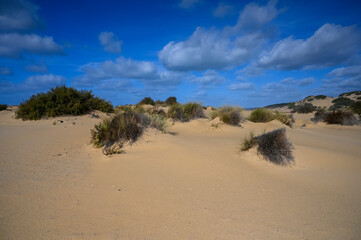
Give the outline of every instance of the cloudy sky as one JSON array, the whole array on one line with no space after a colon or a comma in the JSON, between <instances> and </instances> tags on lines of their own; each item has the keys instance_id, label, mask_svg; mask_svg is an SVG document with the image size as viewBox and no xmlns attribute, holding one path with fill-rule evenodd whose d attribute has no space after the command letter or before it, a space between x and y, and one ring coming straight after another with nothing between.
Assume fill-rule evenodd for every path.
<instances>
[{"instance_id":1,"label":"cloudy sky","mask_svg":"<svg viewBox=\"0 0 361 240\"><path fill-rule=\"evenodd\" d=\"M35 93L48 90L52 87L63 84L80 89L87 89L115 104L136 103L146 96L163 100L170 96L176 96L180 102L198 101L206 105L218 106L231 104L246 107L254 107L299 100L309 95L322 94L334 96L346 91L361 90L361 2L348 0L310 1L273 0L269 1L195 0L124 1L92 0L83 1L49 0L0 0L0 103L18 104Z\"/></svg>"}]
</instances>

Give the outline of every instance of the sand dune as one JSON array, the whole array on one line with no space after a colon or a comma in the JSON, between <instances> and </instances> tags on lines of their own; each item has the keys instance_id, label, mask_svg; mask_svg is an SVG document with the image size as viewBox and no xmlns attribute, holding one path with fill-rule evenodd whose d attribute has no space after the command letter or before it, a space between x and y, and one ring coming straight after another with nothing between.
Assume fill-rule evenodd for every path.
<instances>
[{"instance_id":1,"label":"sand dune","mask_svg":"<svg viewBox=\"0 0 361 240\"><path fill-rule=\"evenodd\" d=\"M287 135L294 145L296 165L292 168L275 166L256 155L254 150L242 154L239 150L241 140L252 131L259 133L284 126L280 122L260 123L244 122L240 128L219 124L216 128L209 119L200 119L185 123L177 122L169 128L169 135L148 129L137 142L125 149L126 153L108 157L90 146L90 129L103 118L93 118L89 115L27 122L14 119L12 111L1 111L0 116L0 239L154 239L158 240L183 239L361 239L361 207L361 126L329 126L321 123L301 125L292 129L287 127Z\"/></svg>"}]
</instances>

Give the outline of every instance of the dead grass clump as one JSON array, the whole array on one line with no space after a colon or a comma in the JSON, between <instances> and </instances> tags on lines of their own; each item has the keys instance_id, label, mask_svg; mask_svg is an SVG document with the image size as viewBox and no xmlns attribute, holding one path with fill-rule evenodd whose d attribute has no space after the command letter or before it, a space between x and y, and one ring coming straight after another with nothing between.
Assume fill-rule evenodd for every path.
<instances>
[{"instance_id":1,"label":"dead grass clump","mask_svg":"<svg viewBox=\"0 0 361 240\"><path fill-rule=\"evenodd\" d=\"M292 144L288 140L286 136L286 128L281 128L261 135L256 137L252 135L244 140L242 144L241 150L246 151L252 147L258 145L257 152L263 156L263 158L271 162L276 165L280 165L285 166L294 164L294 158L292 152L294 148Z\"/></svg>"},{"instance_id":2,"label":"dead grass clump","mask_svg":"<svg viewBox=\"0 0 361 240\"><path fill-rule=\"evenodd\" d=\"M172 120L184 121L185 117L184 115L183 108L180 104L173 104L169 109L167 113L167 117L170 118L174 119Z\"/></svg>"}]
</instances>

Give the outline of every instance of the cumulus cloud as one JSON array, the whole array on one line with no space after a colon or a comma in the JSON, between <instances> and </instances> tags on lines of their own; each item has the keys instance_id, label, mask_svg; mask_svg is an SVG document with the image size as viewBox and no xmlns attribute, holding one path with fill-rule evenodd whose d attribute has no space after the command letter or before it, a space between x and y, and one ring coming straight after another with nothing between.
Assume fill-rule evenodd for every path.
<instances>
[{"instance_id":1,"label":"cumulus cloud","mask_svg":"<svg viewBox=\"0 0 361 240\"><path fill-rule=\"evenodd\" d=\"M0 67L0 75L12 75L13 74L11 69L7 67Z\"/></svg>"},{"instance_id":2,"label":"cumulus cloud","mask_svg":"<svg viewBox=\"0 0 361 240\"><path fill-rule=\"evenodd\" d=\"M270 0L267 5L263 6L261 6L253 2L245 6L245 7L241 12L237 23L235 27L239 29L241 29L245 31L253 31L258 30L262 28L268 23L272 20L278 15L280 11L276 8L277 1L275 0Z\"/></svg>"},{"instance_id":3,"label":"cumulus cloud","mask_svg":"<svg viewBox=\"0 0 361 240\"><path fill-rule=\"evenodd\" d=\"M179 42L170 41L158 54L159 59L167 69L179 71L190 71L192 70L199 71L211 69L223 69L235 67L248 61L250 58L265 40L265 32L258 31L261 25L265 25L267 21L274 19L268 16L264 19L260 16L256 27L252 25L253 32L244 32L243 30L251 28L250 23L247 23L243 16L247 16L253 11L257 14L267 14L272 16L276 16L275 9L275 3L271 0L267 6L259 6L256 4L247 5L244 10L240 15L240 19L235 26L230 27L226 27L222 30L218 30L214 28L206 29L199 26L187 40ZM263 10L258 13L258 8ZM268 14L268 10L273 12Z\"/></svg>"},{"instance_id":4,"label":"cumulus cloud","mask_svg":"<svg viewBox=\"0 0 361 240\"><path fill-rule=\"evenodd\" d=\"M200 0L181 0L178 5L180 7L185 9L189 9L193 8L196 4L200 2Z\"/></svg>"},{"instance_id":5,"label":"cumulus cloud","mask_svg":"<svg viewBox=\"0 0 361 240\"><path fill-rule=\"evenodd\" d=\"M339 93L342 92L348 91L357 90L361 89L361 65L357 66L352 66L337 68L333 70L329 73L327 74L327 78L323 79L323 87L327 89L331 89L329 88L335 89L335 91Z\"/></svg>"},{"instance_id":6,"label":"cumulus cloud","mask_svg":"<svg viewBox=\"0 0 361 240\"><path fill-rule=\"evenodd\" d=\"M42 24L42 22L38 15L38 6L34 4L30 1L22 0L2 0L0 3L0 31L24 31L32 29Z\"/></svg>"},{"instance_id":7,"label":"cumulus cloud","mask_svg":"<svg viewBox=\"0 0 361 240\"><path fill-rule=\"evenodd\" d=\"M254 89L254 85L251 83L235 83L231 84L228 88L230 90L238 91L241 90L247 90Z\"/></svg>"},{"instance_id":8,"label":"cumulus cloud","mask_svg":"<svg viewBox=\"0 0 361 240\"><path fill-rule=\"evenodd\" d=\"M204 76L196 77L192 77L190 81L192 83L198 84L204 87L214 85L219 85L227 81L228 80L224 77L218 74L216 71L212 70L208 70L202 75Z\"/></svg>"},{"instance_id":9,"label":"cumulus cloud","mask_svg":"<svg viewBox=\"0 0 361 240\"><path fill-rule=\"evenodd\" d=\"M63 54L63 49L61 46L54 42L53 38L48 36L42 37L38 35L34 34L25 34L9 33L4 34L0 34L0 57L17 58L21 57L22 53L25 52L36 54L52 55L57 54Z\"/></svg>"},{"instance_id":10,"label":"cumulus cloud","mask_svg":"<svg viewBox=\"0 0 361 240\"><path fill-rule=\"evenodd\" d=\"M295 85L300 86L304 86L312 84L316 81L315 80L313 77L304 78L304 79L297 80L291 77L289 78L283 79L281 82L281 83Z\"/></svg>"},{"instance_id":11,"label":"cumulus cloud","mask_svg":"<svg viewBox=\"0 0 361 240\"><path fill-rule=\"evenodd\" d=\"M233 6L226 3L219 3L219 4L215 10L214 10L213 14L215 17L222 18L228 15L232 15L234 12L235 14L235 10Z\"/></svg>"},{"instance_id":12,"label":"cumulus cloud","mask_svg":"<svg viewBox=\"0 0 361 240\"><path fill-rule=\"evenodd\" d=\"M348 26L344 27L340 25L329 24L325 24L318 29L310 38L304 40L302 39L295 39L291 36L276 43L271 50L262 54L258 62L258 67L269 69L289 70L311 68L319 68L335 66L344 63L360 52L361 40L359 31L357 30L355 26Z\"/></svg>"},{"instance_id":13,"label":"cumulus cloud","mask_svg":"<svg viewBox=\"0 0 361 240\"><path fill-rule=\"evenodd\" d=\"M48 68L46 64L44 63L40 63L36 64L32 64L25 66L25 70L31 72L46 73L48 72Z\"/></svg>"},{"instance_id":14,"label":"cumulus cloud","mask_svg":"<svg viewBox=\"0 0 361 240\"><path fill-rule=\"evenodd\" d=\"M37 75L28 77L25 81L21 82L22 83L15 84L9 81L2 81L0 85L0 92L3 93L9 93L30 92L44 90L54 87L64 85L66 82L66 78L62 76L58 75L48 74L46 75Z\"/></svg>"},{"instance_id":15,"label":"cumulus cloud","mask_svg":"<svg viewBox=\"0 0 361 240\"><path fill-rule=\"evenodd\" d=\"M121 53L121 51L122 41L121 41L117 38L113 32L101 32L98 37L99 40L105 51L112 53Z\"/></svg>"}]
</instances>

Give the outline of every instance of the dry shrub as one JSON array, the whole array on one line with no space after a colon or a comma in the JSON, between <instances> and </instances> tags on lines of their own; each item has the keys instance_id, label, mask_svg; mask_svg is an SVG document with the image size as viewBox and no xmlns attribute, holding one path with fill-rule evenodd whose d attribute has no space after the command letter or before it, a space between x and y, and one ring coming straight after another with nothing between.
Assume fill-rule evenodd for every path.
<instances>
[{"instance_id":1,"label":"dry shrub","mask_svg":"<svg viewBox=\"0 0 361 240\"><path fill-rule=\"evenodd\" d=\"M255 138L251 132L250 136L243 141L241 149L242 151L246 151L256 145L258 145L257 152L263 156L263 158L271 162L276 165L280 165L285 166L294 164L294 158L292 152L294 148L292 144L288 140L286 136L286 128L281 128L261 135L256 137Z\"/></svg>"},{"instance_id":2,"label":"dry shrub","mask_svg":"<svg viewBox=\"0 0 361 240\"><path fill-rule=\"evenodd\" d=\"M293 111L299 113L304 114L308 113L312 113L317 107L310 103L303 103L305 104L296 105L294 106Z\"/></svg>"},{"instance_id":3,"label":"dry shrub","mask_svg":"<svg viewBox=\"0 0 361 240\"><path fill-rule=\"evenodd\" d=\"M226 124L235 126L239 125L242 119L242 117L241 113L242 109L238 107L225 106L218 109L217 111L213 112L211 116L212 118L213 119L218 116L221 121Z\"/></svg>"},{"instance_id":4,"label":"dry shrub","mask_svg":"<svg viewBox=\"0 0 361 240\"><path fill-rule=\"evenodd\" d=\"M350 111L346 111L336 110L338 111L334 111L326 113L323 121L327 123L328 124L333 124L348 125L352 126L350 125L358 124L358 120L354 117L354 114Z\"/></svg>"},{"instance_id":5,"label":"dry shrub","mask_svg":"<svg viewBox=\"0 0 361 240\"><path fill-rule=\"evenodd\" d=\"M256 122L268 122L274 120L274 115L272 111L268 109L264 108L259 108L254 110L253 110L248 118L249 121Z\"/></svg>"},{"instance_id":6,"label":"dry shrub","mask_svg":"<svg viewBox=\"0 0 361 240\"><path fill-rule=\"evenodd\" d=\"M170 118L172 118L174 120L184 121L185 117L184 115L183 108L180 104L173 104L169 109L167 113L167 117Z\"/></svg>"},{"instance_id":7,"label":"dry shrub","mask_svg":"<svg viewBox=\"0 0 361 240\"><path fill-rule=\"evenodd\" d=\"M288 126L292 127L293 123L294 123L294 119L292 114L288 115L281 113L277 111L276 111L274 115L274 119L275 119Z\"/></svg>"},{"instance_id":8,"label":"dry shrub","mask_svg":"<svg viewBox=\"0 0 361 240\"><path fill-rule=\"evenodd\" d=\"M184 115L187 121L192 119L199 118L205 118L202 105L198 103L192 102L190 102L183 105L183 107Z\"/></svg>"}]
</instances>

